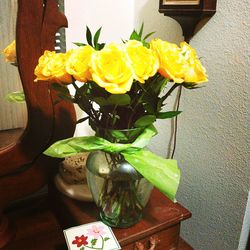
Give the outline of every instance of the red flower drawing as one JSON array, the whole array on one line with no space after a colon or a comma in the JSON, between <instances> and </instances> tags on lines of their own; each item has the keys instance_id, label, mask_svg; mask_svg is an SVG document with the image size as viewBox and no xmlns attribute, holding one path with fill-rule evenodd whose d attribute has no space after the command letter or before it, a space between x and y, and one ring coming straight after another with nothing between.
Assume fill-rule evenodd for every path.
<instances>
[{"instance_id":1,"label":"red flower drawing","mask_svg":"<svg viewBox=\"0 0 250 250\"><path fill-rule=\"evenodd\" d=\"M88 244L87 240L88 236L81 235L83 236L78 237L80 236L75 236L75 240L72 241L72 244L77 244L77 248L78 247L84 246Z\"/></svg>"}]
</instances>

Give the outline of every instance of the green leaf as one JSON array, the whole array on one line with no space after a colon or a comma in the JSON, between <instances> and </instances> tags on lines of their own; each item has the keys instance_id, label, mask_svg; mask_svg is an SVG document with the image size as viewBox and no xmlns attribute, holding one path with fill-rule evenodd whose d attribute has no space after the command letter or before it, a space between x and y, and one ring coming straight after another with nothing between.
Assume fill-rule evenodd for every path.
<instances>
[{"instance_id":1,"label":"green leaf","mask_svg":"<svg viewBox=\"0 0 250 250\"><path fill-rule=\"evenodd\" d=\"M124 44L128 41L127 40L121 39Z\"/></svg>"},{"instance_id":2,"label":"green leaf","mask_svg":"<svg viewBox=\"0 0 250 250\"><path fill-rule=\"evenodd\" d=\"M105 44L106 43L100 43L102 44L98 44L98 49L100 50L104 48Z\"/></svg>"},{"instance_id":3,"label":"green leaf","mask_svg":"<svg viewBox=\"0 0 250 250\"><path fill-rule=\"evenodd\" d=\"M157 118L160 119L165 119L172 118L180 114L182 111L169 111L167 112L161 112L157 114Z\"/></svg>"},{"instance_id":4,"label":"green leaf","mask_svg":"<svg viewBox=\"0 0 250 250\"><path fill-rule=\"evenodd\" d=\"M144 94L144 95L142 99L143 103L143 105L148 112L149 114L153 114L157 112L157 105L159 97L158 98L156 94L155 96L152 90L150 93L148 93Z\"/></svg>"},{"instance_id":5,"label":"green leaf","mask_svg":"<svg viewBox=\"0 0 250 250\"><path fill-rule=\"evenodd\" d=\"M93 98L94 103L95 102L100 106L105 106L109 105L107 101L108 100L103 97L95 97L97 98Z\"/></svg>"},{"instance_id":6,"label":"green leaf","mask_svg":"<svg viewBox=\"0 0 250 250\"><path fill-rule=\"evenodd\" d=\"M100 47L98 43L95 45L95 50L99 51L100 49Z\"/></svg>"},{"instance_id":7,"label":"green leaf","mask_svg":"<svg viewBox=\"0 0 250 250\"><path fill-rule=\"evenodd\" d=\"M142 23L140 30L138 36L139 34L140 39L142 36L144 27L144 23Z\"/></svg>"},{"instance_id":8,"label":"green leaf","mask_svg":"<svg viewBox=\"0 0 250 250\"><path fill-rule=\"evenodd\" d=\"M177 164L177 160L164 159L147 150L138 150L136 151L127 151L121 152L125 159L127 161L139 172L150 182L163 193L168 196L171 200L175 201L175 196L179 185L180 177L180 171Z\"/></svg>"},{"instance_id":9,"label":"green leaf","mask_svg":"<svg viewBox=\"0 0 250 250\"><path fill-rule=\"evenodd\" d=\"M128 139L128 138L125 133L121 132L123 131L116 130L112 130L111 133L111 135L117 139L119 141L124 141Z\"/></svg>"},{"instance_id":10,"label":"green leaf","mask_svg":"<svg viewBox=\"0 0 250 250\"><path fill-rule=\"evenodd\" d=\"M88 98L87 94L89 90L89 86L88 84L84 84L81 88L77 89L75 96L75 103L77 103L79 107L89 115L91 116L91 112L92 106L90 99L91 98Z\"/></svg>"},{"instance_id":11,"label":"green leaf","mask_svg":"<svg viewBox=\"0 0 250 250\"><path fill-rule=\"evenodd\" d=\"M90 29L89 30L88 26L86 26L86 37L87 41L90 46L93 46L92 41L92 35Z\"/></svg>"},{"instance_id":12,"label":"green leaf","mask_svg":"<svg viewBox=\"0 0 250 250\"><path fill-rule=\"evenodd\" d=\"M55 105L59 104L62 100L55 100L54 102L53 100L53 105Z\"/></svg>"},{"instance_id":13,"label":"green leaf","mask_svg":"<svg viewBox=\"0 0 250 250\"><path fill-rule=\"evenodd\" d=\"M52 86L50 87L58 92L64 93L65 94L69 94L69 92L68 88L64 85L63 85L56 83L52 83L51 85Z\"/></svg>"},{"instance_id":14,"label":"green leaf","mask_svg":"<svg viewBox=\"0 0 250 250\"><path fill-rule=\"evenodd\" d=\"M142 41L141 40L141 38L138 33L134 30L131 35L129 39L132 40Z\"/></svg>"},{"instance_id":15,"label":"green leaf","mask_svg":"<svg viewBox=\"0 0 250 250\"><path fill-rule=\"evenodd\" d=\"M96 48L98 44L98 42L100 35L102 27L100 27L97 31L94 36L94 47Z\"/></svg>"},{"instance_id":16,"label":"green leaf","mask_svg":"<svg viewBox=\"0 0 250 250\"><path fill-rule=\"evenodd\" d=\"M88 119L89 119L89 116L82 118L78 120L77 121L76 123L78 124L83 122Z\"/></svg>"},{"instance_id":17,"label":"green leaf","mask_svg":"<svg viewBox=\"0 0 250 250\"><path fill-rule=\"evenodd\" d=\"M85 84L82 86L87 86L88 88L88 90L91 98L91 96L94 97L103 97L107 98L109 95L107 91L103 88L97 85L95 82L91 81L91 82Z\"/></svg>"},{"instance_id":18,"label":"green leaf","mask_svg":"<svg viewBox=\"0 0 250 250\"><path fill-rule=\"evenodd\" d=\"M70 95L69 94L59 93L58 92L58 97L63 100L71 102L75 102L74 101Z\"/></svg>"},{"instance_id":19,"label":"green leaf","mask_svg":"<svg viewBox=\"0 0 250 250\"><path fill-rule=\"evenodd\" d=\"M95 101L98 105L103 106L115 105L120 106L124 106L130 104L131 100L130 96L127 94L113 94L115 95L111 95L107 98L101 97L94 98L93 101Z\"/></svg>"},{"instance_id":20,"label":"green leaf","mask_svg":"<svg viewBox=\"0 0 250 250\"><path fill-rule=\"evenodd\" d=\"M156 116L154 115L147 115L143 116L136 121L135 124L136 127L145 127L151 124L156 120Z\"/></svg>"},{"instance_id":21,"label":"green leaf","mask_svg":"<svg viewBox=\"0 0 250 250\"><path fill-rule=\"evenodd\" d=\"M91 245L94 246L96 245L97 239L95 239L95 238L91 240Z\"/></svg>"},{"instance_id":22,"label":"green leaf","mask_svg":"<svg viewBox=\"0 0 250 250\"><path fill-rule=\"evenodd\" d=\"M164 88L167 84L168 83L168 79L164 78L160 76L158 77L157 77L153 85L151 86L153 86L152 90L153 90L155 94L159 95Z\"/></svg>"},{"instance_id":23,"label":"green leaf","mask_svg":"<svg viewBox=\"0 0 250 250\"><path fill-rule=\"evenodd\" d=\"M146 35L144 35L146 36L142 39L145 40L155 33L156 32L151 32Z\"/></svg>"},{"instance_id":24,"label":"green leaf","mask_svg":"<svg viewBox=\"0 0 250 250\"><path fill-rule=\"evenodd\" d=\"M143 40L141 41L144 47L149 48L150 48L150 44Z\"/></svg>"},{"instance_id":25,"label":"green leaf","mask_svg":"<svg viewBox=\"0 0 250 250\"><path fill-rule=\"evenodd\" d=\"M77 42L74 42L72 43L79 47L84 46L86 46L86 44Z\"/></svg>"},{"instance_id":26,"label":"green leaf","mask_svg":"<svg viewBox=\"0 0 250 250\"><path fill-rule=\"evenodd\" d=\"M186 82L182 83L183 86L188 89L196 89L205 87L206 86L201 86L196 83L189 82Z\"/></svg>"},{"instance_id":27,"label":"green leaf","mask_svg":"<svg viewBox=\"0 0 250 250\"><path fill-rule=\"evenodd\" d=\"M147 112L148 113L155 113L154 105L153 107L151 104L147 103L143 105L143 106Z\"/></svg>"},{"instance_id":28,"label":"green leaf","mask_svg":"<svg viewBox=\"0 0 250 250\"><path fill-rule=\"evenodd\" d=\"M109 237L105 237L104 240L105 241L109 240L110 238Z\"/></svg>"},{"instance_id":29,"label":"green leaf","mask_svg":"<svg viewBox=\"0 0 250 250\"><path fill-rule=\"evenodd\" d=\"M107 100L107 101L109 104L110 105L124 106L130 104L131 100L130 96L127 94L113 94L115 95L110 95Z\"/></svg>"},{"instance_id":30,"label":"green leaf","mask_svg":"<svg viewBox=\"0 0 250 250\"><path fill-rule=\"evenodd\" d=\"M13 92L6 95L7 100L14 103L24 103L25 101L25 96L23 91L15 91L17 92Z\"/></svg>"}]
</instances>

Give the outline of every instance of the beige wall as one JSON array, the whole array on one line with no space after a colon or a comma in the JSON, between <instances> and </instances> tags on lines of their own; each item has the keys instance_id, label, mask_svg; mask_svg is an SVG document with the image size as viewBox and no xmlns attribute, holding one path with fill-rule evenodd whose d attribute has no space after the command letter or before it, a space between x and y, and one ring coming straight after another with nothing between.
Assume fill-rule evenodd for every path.
<instances>
[{"instance_id":1,"label":"beige wall","mask_svg":"<svg viewBox=\"0 0 250 250\"><path fill-rule=\"evenodd\" d=\"M10 63L6 63L2 54L3 49L11 42L15 39L17 8L17 0L1 0L0 3L0 60L0 85L1 89L0 94L0 130L4 130L8 129L24 127L26 123L27 117L27 112L26 105L24 104L11 103L6 100L6 94L16 91L21 91L22 87L17 67L10 65Z\"/></svg>"},{"instance_id":2,"label":"beige wall","mask_svg":"<svg viewBox=\"0 0 250 250\"><path fill-rule=\"evenodd\" d=\"M181 183L177 198L184 205L193 213L193 217L182 226L182 236L189 241L195 249L220 250L237 249L240 237L250 184L249 151L249 113L248 109L249 103L249 75L250 70L249 63L250 22L249 17L250 10L248 1L236 1L218 0L217 13L197 35L192 39L191 44L196 49L207 69L209 76L209 81L204 88L193 91L184 90L182 97L180 110L184 112L180 115L177 146L175 157L178 161L182 171ZM161 34L169 39L178 42L178 37L174 38L173 32L179 35L179 31L168 18L163 19L153 14L157 6L156 1L149 0L141 1L142 5L135 12L141 19L152 20L151 25L161 30ZM158 123L159 135L153 142L151 149L166 156L168 136L168 124L162 122ZM244 249L244 241L247 239L243 237L239 249ZM246 238L249 227L249 222L243 233ZM171 28L166 24L171 22ZM250 219L248 214L246 218Z\"/></svg>"},{"instance_id":3,"label":"beige wall","mask_svg":"<svg viewBox=\"0 0 250 250\"><path fill-rule=\"evenodd\" d=\"M218 0L216 14L198 34L192 39L191 43L198 51L208 71L210 81L205 88L193 92L185 91L182 100L182 106L183 114L180 118L177 153L176 157L182 166L182 181L178 197L180 201L193 212L193 219L186 223L183 229L183 233L197 249L214 249L222 250L237 249L239 239L246 206L248 193L250 186L249 129L249 75L250 70L249 63L250 21L249 16L250 10L248 1L236 1Z\"/></svg>"}]
</instances>

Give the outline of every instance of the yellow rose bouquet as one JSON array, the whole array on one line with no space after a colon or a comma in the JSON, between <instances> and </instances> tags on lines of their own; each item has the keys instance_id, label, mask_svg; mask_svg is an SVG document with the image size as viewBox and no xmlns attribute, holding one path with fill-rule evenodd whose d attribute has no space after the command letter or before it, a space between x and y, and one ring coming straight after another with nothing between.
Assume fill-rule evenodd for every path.
<instances>
[{"instance_id":1,"label":"yellow rose bouquet","mask_svg":"<svg viewBox=\"0 0 250 250\"><path fill-rule=\"evenodd\" d=\"M58 53L47 51L39 58L39 63L35 69L36 81L53 81L52 87L56 89L59 97L76 103L87 115L78 122L88 120L91 127L96 132L96 136L76 137L67 139L56 142L45 151L46 155L62 158L86 151L92 152L87 160L88 182L94 198L100 210L100 215L104 222L112 226L125 227L136 223L141 214L142 207L146 204L151 188L146 186L146 182L149 182L174 201L180 178L180 172L175 159L164 159L145 149L150 140L157 132L153 124L158 119L168 119L178 115L180 111L162 111L167 99L174 90L181 85L190 89L195 88L201 83L207 81L206 73L195 51L189 44L182 42L179 46L160 39L154 39L148 43L146 40L150 34L142 37L143 25L139 32L134 30L129 39L120 43L103 44L98 42L101 29L97 31L93 37L88 27L86 34L88 44L76 43L78 47L65 53ZM74 85L75 93L71 96L67 88L69 84Z\"/></svg>"}]
</instances>

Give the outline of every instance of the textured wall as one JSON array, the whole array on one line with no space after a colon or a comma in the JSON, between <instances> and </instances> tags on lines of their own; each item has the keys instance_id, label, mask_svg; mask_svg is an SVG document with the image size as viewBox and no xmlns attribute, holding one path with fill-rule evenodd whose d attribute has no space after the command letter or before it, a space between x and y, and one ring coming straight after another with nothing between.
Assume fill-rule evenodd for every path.
<instances>
[{"instance_id":1,"label":"textured wall","mask_svg":"<svg viewBox=\"0 0 250 250\"><path fill-rule=\"evenodd\" d=\"M182 97L181 104L182 113L179 120L178 143L175 157L182 169L182 178L178 196L180 202L192 211L193 217L185 223L182 229L183 236L197 249L216 249L220 250L237 249L250 185L249 159L249 149L247 145L249 138L247 131L249 127L249 114L247 110L249 91L249 79L247 75L250 69L248 58L249 54L248 50L250 38L249 19L249 1L236 1L218 0L216 14L196 36L192 39L191 43L197 50L207 68L210 80L206 87L193 91L185 90ZM160 125L161 130L166 130L164 126ZM158 150L163 151L159 146Z\"/></svg>"}]
</instances>

